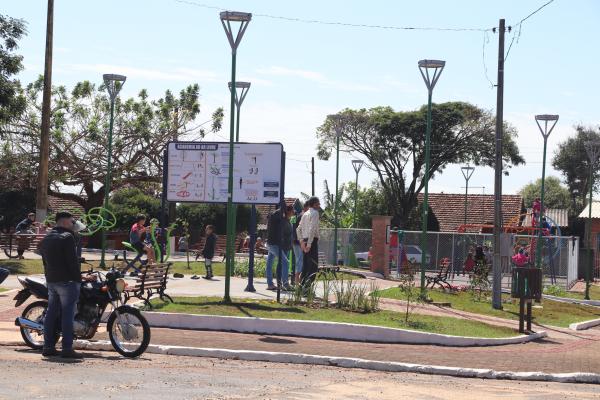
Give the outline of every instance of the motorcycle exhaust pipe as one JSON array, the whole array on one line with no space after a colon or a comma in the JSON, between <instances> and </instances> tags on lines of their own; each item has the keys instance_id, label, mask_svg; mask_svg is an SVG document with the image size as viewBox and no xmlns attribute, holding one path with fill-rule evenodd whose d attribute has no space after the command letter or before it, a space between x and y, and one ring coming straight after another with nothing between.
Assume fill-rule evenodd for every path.
<instances>
[{"instance_id":1,"label":"motorcycle exhaust pipe","mask_svg":"<svg viewBox=\"0 0 600 400\"><path fill-rule=\"evenodd\" d=\"M15 321L15 325L24 328L39 331L43 331L43 324L38 323L22 317L18 317Z\"/></svg>"}]
</instances>

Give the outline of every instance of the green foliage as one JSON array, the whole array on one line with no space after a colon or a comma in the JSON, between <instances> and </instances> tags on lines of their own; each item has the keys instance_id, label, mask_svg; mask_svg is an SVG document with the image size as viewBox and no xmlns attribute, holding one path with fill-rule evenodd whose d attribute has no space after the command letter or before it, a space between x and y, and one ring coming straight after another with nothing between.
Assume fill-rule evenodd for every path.
<instances>
[{"instance_id":1,"label":"green foliage","mask_svg":"<svg viewBox=\"0 0 600 400\"><path fill-rule=\"evenodd\" d=\"M485 261L477 261L470 277L469 287L472 297L475 301L480 302L483 300L487 300L486 296L491 287L491 283L488 277L490 270L490 268Z\"/></svg>"},{"instance_id":2,"label":"green foliage","mask_svg":"<svg viewBox=\"0 0 600 400\"><path fill-rule=\"evenodd\" d=\"M222 204L210 204L208 203L202 204L180 203L177 208L177 215L182 219L189 223L190 231L203 231L206 225L210 224L214 225L217 234L226 234L226 205ZM251 207L244 205L238 205L236 208L237 211L236 226L237 233L247 229L249 225Z\"/></svg>"},{"instance_id":3,"label":"green foliage","mask_svg":"<svg viewBox=\"0 0 600 400\"><path fill-rule=\"evenodd\" d=\"M76 83L70 92L64 85L52 87L51 138L49 174L50 194L76 201L87 209L101 205L104 197L110 118L110 101L104 84L96 85L88 81ZM141 90L135 98L116 98L112 153L112 168L111 191L134 185L140 188L161 182L163 155L167 142L175 138L181 140L196 140L202 138L206 132L202 126L211 121L213 129L220 129L221 121L210 120L198 125L196 121L200 111L198 85L194 84L184 88L176 97L168 89L162 98L151 100L146 90ZM0 164L0 177L9 176L13 179L17 171L37 170L37 157L31 157L39 152L40 115L43 86L42 76L27 86L24 92L26 102L26 110L20 117L13 120L14 129L3 133L0 158L12 161L10 166L4 163ZM213 118L222 118L222 109L213 113ZM65 193L55 193L56 187L66 187Z\"/></svg>"},{"instance_id":4,"label":"green foliage","mask_svg":"<svg viewBox=\"0 0 600 400\"><path fill-rule=\"evenodd\" d=\"M135 221L135 217L139 214L144 214L148 221L152 218L160 218L160 210L161 200L137 188L130 187L121 189L113 193L110 199L109 207L114 213L117 218L117 224L115 229L125 230L129 230Z\"/></svg>"},{"instance_id":5,"label":"green foliage","mask_svg":"<svg viewBox=\"0 0 600 400\"><path fill-rule=\"evenodd\" d=\"M233 275L239 277L248 277L249 265L249 259L244 259L242 260L235 260L234 265ZM254 263L254 278L266 278L266 260L263 258L255 258Z\"/></svg>"},{"instance_id":6,"label":"green foliage","mask_svg":"<svg viewBox=\"0 0 600 400\"><path fill-rule=\"evenodd\" d=\"M403 296L406 301L405 318L405 322L408 324L411 313L413 310L416 302L421 302L422 300L420 296L420 288L416 288L415 273L415 269L409 266L404 274L400 275L399 283L398 287ZM377 293L381 296L380 292Z\"/></svg>"},{"instance_id":7,"label":"green foliage","mask_svg":"<svg viewBox=\"0 0 600 400\"><path fill-rule=\"evenodd\" d=\"M356 186L354 182L348 182L341 185L339 189L340 200L338 213L339 217L339 226L343 228L371 228L371 219L372 215L379 215L387 213L388 208L384 194L380 184L374 181L371 187L361 188L359 185L358 192L354 191ZM324 192L322 206L324 210L321 220L322 227L334 227L334 193L331 193L328 183L324 180ZM356 200L356 225L354 225L355 198Z\"/></svg>"},{"instance_id":8,"label":"green foliage","mask_svg":"<svg viewBox=\"0 0 600 400\"><path fill-rule=\"evenodd\" d=\"M26 188L22 190L0 190L0 229L5 230L15 227L17 223L24 219L28 213L35 210L35 189L30 188Z\"/></svg>"},{"instance_id":9,"label":"green foliage","mask_svg":"<svg viewBox=\"0 0 600 400\"><path fill-rule=\"evenodd\" d=\"M544 197L545 208L550 209L554 208L565 209L569 209L571 204L570 193L568 189L562 185L560 181L557 177L550 176L545 178L545 199ZM520 189L519 193L523 196L525 207L530 208L534 200L541 197L541 178L533 182L531 182Z\"/></svg>"},{"instance_id":10,"label":"green foliage","mask_svg":"<svg viewBox=\"0 0 600 400\"><path fill-rule=\"evenodd\" d=\"M547 294L553 296L561 297L565 297L566 295L566 291L561 287L557 285L552 285L544 287L544 294Z\"/></svg>"},{"instance_id":11,"label":"green foliage","mask_svg":"<svg viewBox=\"0 0 600 400\"><path fill-rule=\"evenodd\" d=\"M380 107L356 110L346 109L336 115L328 116L318 131L317 136L319 140L318 154L321 159L328 159L336 143L336 127L340 132L341 151L362 155L365 160L366 167L376 171L385 198L386 212L394 216L393 224L404 228L417 202L417 196L425 186L422 179L425 160L425 138L427 107L423 106L419 110L395 112L391 107ZM471 162L476 165L493 166L495 158L495 116L489 112L465 102L450 102L439 104L434 104L432 109L433 127L431 138L431 160L429 173L432 178L450 164ZM507 166L525 163L519 152L515 140L517 133L511 125L505 125L503 159ZM412 170L409 176L407 169Z\"/></svg>"},{"instance_id":12,"label":"green foliage","mask_svg":"<svg viewBox=\"0 0 600 400\"><path fill-rule=\"evenodd\" d=\"M562 174L570 194L571 204L571 214L576 215L580 213L584 207L590 188L590 162L584 146L585 141L596 141L600 140L600 128L577 126L575 136L571 137L560 143L552 161L552 166ZM593 169L594 191L600 190L600 170L597 163Z\"/></svg>"},{"instance_id":13,"label":"green foliage","mask_svg":"<svg viewBox=\"0 0 600 400\"><path fill-rule=\"evenodd\" d=\"M20 83L17 79L11 79L11 77L16 75L23 69L22 56L14 53L18 47L18 41L27 33L25 21L0 14L0 124L4 124L11 121L14 117L20 115L25 108L25 97L22 95ZM0 127L0 138L4 135Z\"/></svg>"}]
</instances>

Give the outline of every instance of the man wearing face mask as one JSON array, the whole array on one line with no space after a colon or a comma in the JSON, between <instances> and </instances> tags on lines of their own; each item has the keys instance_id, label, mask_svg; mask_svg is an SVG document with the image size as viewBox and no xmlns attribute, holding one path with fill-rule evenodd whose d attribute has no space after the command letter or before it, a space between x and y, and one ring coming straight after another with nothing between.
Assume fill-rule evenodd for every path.
<instances>
[{"instance_id":1,"label":"man wearing face mask","mask_svg":"<svg viewBox=\"0 0 600 400\"><path fill-rule=\"evenodd\" d=\"M56 217L56 225L43 239L40 246L48 290L48 307L44 321L44 339L43 356L52 356L58 354L55 348L57 325L60 321L62 336L62 350L60 355L65 358L81 358L82 356L73 350L73 323L80 291L81 279L81 273L79 259L77 253L77 243L74 230L80 230L72 215L67 212L57 212Z\"/></svg>"}]
</instances>

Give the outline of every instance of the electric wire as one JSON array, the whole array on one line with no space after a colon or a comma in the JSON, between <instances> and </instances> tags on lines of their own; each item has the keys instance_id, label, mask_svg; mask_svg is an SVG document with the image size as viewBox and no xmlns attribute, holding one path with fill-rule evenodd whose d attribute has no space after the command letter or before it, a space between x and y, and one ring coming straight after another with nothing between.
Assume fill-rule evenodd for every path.
<instances>
[{"instance_id":1,"label":"electric wire","mask_svg":"<svg viewBox=\"0 0 600 400\"><path fill-rule=\"evenodd\" d=\"M467 27L463 28L445 27L410 26L377 25L360 23L353 23L338 21L329 21L313 19L306 19L295 17L282 16L260 13L252 13L252 17L257 17L309 24L315 24L356 28L378 29L389 30L438 31L449 31L453 32L470 31L480 32L493 30L490 28L479 28ZM220 7L189 0L173 0L176 2L202 8L211 9L222 11L227 11L227 9Z\"/></svg>"}]
</instances>

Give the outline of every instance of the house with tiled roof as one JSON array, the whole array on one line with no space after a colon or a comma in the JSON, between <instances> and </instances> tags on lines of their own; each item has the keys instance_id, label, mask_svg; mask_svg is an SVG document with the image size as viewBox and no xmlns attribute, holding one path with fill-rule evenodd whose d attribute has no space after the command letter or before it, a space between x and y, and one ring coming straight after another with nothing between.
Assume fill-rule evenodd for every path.
<instances>
[{"instance_id":1,"label":"house with tiled roof","mask_svg":"<svg viewBox=\"0 0 600 400\"><path fill-rule=\"evenodd\" d=\"M465 194L435 193L430 193L428 199L428 203L432 211L433 215L439 224L439 230L443 232L456 232L460 226L464 224L465 220ZM493 225L494 219L494 195L472 194L467 195L467 209L466 220L468 225ZM507 194L502 196L502 211L503 225L518 224L525 211L522 195L511 195ZM421 203L423 198L423 194L418 194L418 202Z\"/></svg>"},{"instance_id":2,"label":"house with tiled roof","mask_svg":"<svg viewBox=\"0 0 600 400\"><path fill-rule=\"evenodd\" d=\"M278 205L257 205L256 207L258 215L257 230L266 230L268 216L280 206ZM287 197L283 200L285 200L286 206L292 205L296 210L302 210L302 200L292 197Z\"/></svg>"},{"instance_id":3,"label":"house with tiled roof","mask_svg":"<svg viewBox=\"0 0 600 400\"><path fill-rule=\"evenodd\" d=\"M74 215L76 218L80 218L85 212L84 208L78 203L74 201L60 198L52 195L48 195L48 214L52 214L61 211L67 211Z\"/></svg>"}]
</instances>

